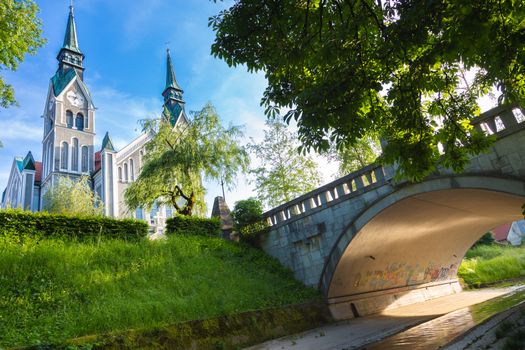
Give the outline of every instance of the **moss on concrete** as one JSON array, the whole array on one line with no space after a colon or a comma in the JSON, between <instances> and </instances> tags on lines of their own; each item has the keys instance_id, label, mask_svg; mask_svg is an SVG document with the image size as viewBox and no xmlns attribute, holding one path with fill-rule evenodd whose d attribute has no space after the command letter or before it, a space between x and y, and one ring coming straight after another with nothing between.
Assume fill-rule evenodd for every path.
<instances>
[{"instance_id":1,"label":"moss on concrete","mask_svg":"<svg viewBox=\"0 0 525 350\"><path fill-rule=\"evenodd\" d=\"M124 349L171 349L218 350L237 349L263 342L267 340L311 329L331 322L332 320L326 305L322 303L311 303L278 308L253 311L207 319L180 323L160 328L133 330L110 334L77 338L59 345L25 347L26 350L61 349L119 350Z\"/></svg>"}]
</instances>

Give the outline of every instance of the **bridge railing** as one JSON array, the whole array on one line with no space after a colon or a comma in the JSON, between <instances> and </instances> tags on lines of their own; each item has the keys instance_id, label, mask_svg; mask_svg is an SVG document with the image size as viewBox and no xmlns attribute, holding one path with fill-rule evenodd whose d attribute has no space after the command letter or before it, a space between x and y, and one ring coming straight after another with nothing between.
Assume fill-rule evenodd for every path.
<instances>
[{"instance_id":1,"label":"bridge railing","mask_svg":"<svg viewBox=\"0 0 525 350\"><path fill-rule=\"evenodd\" d=\"M365 192L371 188L381 185L387 182L388 176L383 166L379 164L371 164L371 165L352 173L305 194L289 202L268 211L264 215L271 227L298 217L306 215L315 210L329 206L336 202Z\"/></svg>"},{"instance_id":2,"label":"bridge railing","mask_svg":"<svg viewBox=\"0 0 525 350\"><path fill-rule=\"evenodd\" d=\"M499 106L483 113L472 122L476 130L485 132L488 135L495 135L499 137L502 137L521 129L525 128L525 110L516 105L502 105L504 106Z\"/></svg>"},{"instance_id":3,"label":"bridge railing","mask_svg":"<svg viewBox=\"0 0 525 350\"><path fill-rule=\"evenodd\" d=\"M364 193L372 187L378 186L384 184L392 177L389 175L392 171L387 172L383 166L379 164L371 164L371 165L345 176L273 209L265 213L264 216L270 226L274 226L302 216L307 215L313 211L330 206L335 202ZM477 130L482 131L489 135L495 134L500 138L519 130L525 128L525 110L516 105L504 105L492 109L483 113L477 118L471 122Z\"/></svg>"}]
</instances>

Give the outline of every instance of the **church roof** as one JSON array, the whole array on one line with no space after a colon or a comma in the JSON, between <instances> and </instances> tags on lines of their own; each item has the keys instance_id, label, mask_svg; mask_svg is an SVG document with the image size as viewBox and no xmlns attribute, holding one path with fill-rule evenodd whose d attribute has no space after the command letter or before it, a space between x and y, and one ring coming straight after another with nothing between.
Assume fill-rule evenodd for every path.
<instances>
[{"instance_id":1,"label":"church roof","mask_svg":"<svg viewBox=\"0 0 525 350\"><path fill-rule=\"evenodd\" d=\"M36 170L35 167L35 161L32 155L31 151L29 151L23 161L23 169L32 170Z\"/></svg>"},{"instance_id":2,"label":"church roof","mask_svg":"<svg viewBox=\"0 0 525 350\"><path fill-rule=\"evenodd\" d=\"M92 98L89 90L75 69L71 69L65 70L59 69L51 79L51 82L53 86L53 92L55 97L58 97L74 78L77 77L77 82L79 86L89 103L89 105L93 106Z\"/></svg>"},{"instance_id":3,"label":"church roof","mask_svg":"<svg viewBox=\"0 0 525 350\"><path fill-rule=\"evenodd\" d=\"M184 111L180 104L167 104L165 105L164 106L164 111L163 113L165 118L169 121L173 128L177 123L178 121L184 113Z\"/></svg>"},{"instance_id":4,"label":"church roof","mask_svg":"<svg viewBox=\"0 0 525 350\"><path fill-rule=\"evenodd\" d=\"M70 10L67 25L64 39L63 48L79 53L81 52L78 46L78 41L77 37L75 20L74 19L73 6L70 6Z\"/></svg>"},{"instance_id":5,"label":"church roof","mask_svg":"<svg viewBox=\"0 0 525 350\"><path fill-rule=\"evenodd\" d=\"M36 170L35 162L33 157L31 151L29 151L25 158L18 156L16 156L14 160L15 160L18 169L21 173L24 170Z\"/></svg>"},{"instance_id":6,"label":"church roof","mask_svg":"<svg viewBox=\"0 0 525 350\"><path fill-rule=\"evenodd\" d=\"M102 145L101 150L106 150L104 149L111 151L115 151L115 150L108 132L107 131L102 142Z\"/></svg>"},{"instance_id":7,"label":"church roof","mask_svg":"<svg viewBox=\"0 0 525 350\"><path fill-rule=\"evenodd\" d=\"M61 69L59 69L56 73L51 79L51 81L53 85L53 91L56 98L73 79L77 74L75 70L74 69L70 69L65 71Z\"/></svg>"},{"instance_id":8,"label":"church roof","mask_svg":"<svg viewBox=\"0 0 525 350\"><path fill-rule=\"evenodd\" d=\"M23 165L24 159L22 157L18 156L16 156L15 159L16 164L19 171L22 172L24 168Z\"/></svg>"}]
</instances>

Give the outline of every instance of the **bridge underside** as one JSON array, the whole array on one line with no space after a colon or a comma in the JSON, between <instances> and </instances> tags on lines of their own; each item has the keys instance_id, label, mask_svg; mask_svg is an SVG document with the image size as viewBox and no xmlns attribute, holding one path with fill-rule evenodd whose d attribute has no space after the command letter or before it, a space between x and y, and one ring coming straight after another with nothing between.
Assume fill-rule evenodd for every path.
<instances>
[{"instance_id":1,"label":"bridge underside","mask_svg":"<svg viewBox=\"0 0 525 350\"><path fill-rule=\"evenodd\" d=\"M406 198L386 208L372 218L353 238L341 257L333 274L327 293L329 304L335 318L342 319L379 312L384 310L457 292L461 290L456 278L457 270L468 248L487 231L502 224L523 218L521 211L524 197L493 191L474 189L451 189L424 193Z\"/></svg>"}]
</instances>

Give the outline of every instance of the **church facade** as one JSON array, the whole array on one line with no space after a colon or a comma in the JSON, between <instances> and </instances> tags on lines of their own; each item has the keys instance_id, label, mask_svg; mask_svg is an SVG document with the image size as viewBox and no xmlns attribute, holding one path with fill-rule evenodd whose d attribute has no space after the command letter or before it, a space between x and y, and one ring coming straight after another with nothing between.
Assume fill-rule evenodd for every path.
<instances>
[{"instance_id":1,"label":"church facade","mask_svg":"<svg viewBox=\"0 0 525 350\"><path fill-rule=\"evenodd\" d=\"M147 220L155 231L164 226L165 219L173 214L171 208L154 206L149 213L142 209L129 210L124 202L124 194L127 188L139 175L145 152L145 147L151 135L143 133L119 151L115 149L107 131L99 149L95 145L96 109L90 92L84 81L84 54L79 49L73 7L70 7L64 42L57 56L58 68L55 74L50 80L43 117L42 161L36 161L30 151L25 157L14 157L7 185L2 195L1 208L11 207L34 211L40 211L44 208L43 197L63 176L73 179L88 176L94 192L104 204L105 215L118 218L131 217ZM174 128L188 122L184 107L183 92L176 80L169 50L167 51L167 61L166 85L163 94L164 99L163 116Z\"/></svg>"}]
</instances>

